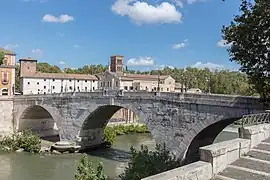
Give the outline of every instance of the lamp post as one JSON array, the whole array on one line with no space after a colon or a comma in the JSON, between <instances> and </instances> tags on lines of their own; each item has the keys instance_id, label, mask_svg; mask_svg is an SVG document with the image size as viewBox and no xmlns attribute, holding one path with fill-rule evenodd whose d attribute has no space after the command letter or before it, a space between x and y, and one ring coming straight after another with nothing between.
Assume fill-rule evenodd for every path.
<instances>
[{"instance_id":1,"label":"lamp post","mask_svg":"<svg viewBox=\"0 0 270 180\"><path fill-rule=\"evenodd\" d=\"M206 78L207 84L208 94L212 93L211 92L211 85L210 87L211 80L211 76L207 77Z\"/></svg>"}]
</instances>

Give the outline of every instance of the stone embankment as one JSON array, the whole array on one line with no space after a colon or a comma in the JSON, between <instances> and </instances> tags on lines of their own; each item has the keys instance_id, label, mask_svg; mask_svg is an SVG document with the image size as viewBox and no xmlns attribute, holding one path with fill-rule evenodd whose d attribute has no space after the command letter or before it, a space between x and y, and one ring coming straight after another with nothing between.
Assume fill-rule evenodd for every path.
<instances>
[{"instance_id":1,"label":"stone embankment","mask_svg":"<svg viewBox=\"0 0 270 180\"><path fill-rule=\"evenodd\" d=\"M142 179L143 180L189 180L191 179L198 180L265 180L270 179L270 124L262 124L260 125L256 125L243 128L239 128L239 134L240 138L235 139L214 144L200 148L200 161L162 173Z\"/></svg>"}]
</instances>

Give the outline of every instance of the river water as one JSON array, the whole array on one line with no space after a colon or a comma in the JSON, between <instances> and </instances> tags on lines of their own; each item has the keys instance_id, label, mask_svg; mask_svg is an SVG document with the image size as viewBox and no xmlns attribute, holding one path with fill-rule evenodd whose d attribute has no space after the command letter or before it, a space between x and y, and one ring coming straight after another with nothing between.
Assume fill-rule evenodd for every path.
<instances>
[{"instance_id":1,"label":"river water","mask_svg":"<svg viewBox=\"0 0 270 180\"><path fill-rule=\"evenodd\" d=\"M69 180L74 180L75 170L76 172L76 166L82 155L80 154L46 155L48 156L40 155L34 155L27 153L0 153L0 180ZM111 148L97 151L90 153L89 157L95 165L100 161L104 164L105 173L109 176L111 180L118 179L118 175L123 171L127 163L130 156L129 151L130 147L133 146L136 148L139 148L141 144L147 145L152 150L155 146L155 142L150 134L134 134L130 135L117 136L116 144ZM237 137L237 134L233 128L231 132L223 132L217 137L216 142L232 139Z\"/></svg>"}]
</instances>

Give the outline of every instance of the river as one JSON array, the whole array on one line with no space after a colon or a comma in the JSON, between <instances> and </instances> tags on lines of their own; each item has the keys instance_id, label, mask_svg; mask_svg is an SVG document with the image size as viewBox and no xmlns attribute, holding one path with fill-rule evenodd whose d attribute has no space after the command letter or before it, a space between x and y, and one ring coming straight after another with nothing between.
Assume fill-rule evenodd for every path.
<instances>
[{"instance_id":1,"label":"river","mask_svg":"<svg viewBox=\"0 0 270 180\"><path fill-rule=\"evenodd\" d=\"M45 156L43 155L34 155L27 153L0 153L0 180L59 180L63 179L68 180L74 180L74 175L76 170L76 166L82 155L80 154L74 154L52 155ZM135 148L139 148L141 144L145 144L152 150L155 146L155 142L152 138L150 134L133 134L129 135L117 136L116 143L112 148L101 150L96 151L89 154L89 158L92 160L93 164L97 164L99 161L103 162L105 171L109 176L111 180L117 179L118 175L123 171L127 163L130 156L129 152L130 146L134 146ZM232 128L225 132L223 132L216 138L216 142L232 139L237 137L237 134L234 128Z\"/></svg>"}]
</instances>

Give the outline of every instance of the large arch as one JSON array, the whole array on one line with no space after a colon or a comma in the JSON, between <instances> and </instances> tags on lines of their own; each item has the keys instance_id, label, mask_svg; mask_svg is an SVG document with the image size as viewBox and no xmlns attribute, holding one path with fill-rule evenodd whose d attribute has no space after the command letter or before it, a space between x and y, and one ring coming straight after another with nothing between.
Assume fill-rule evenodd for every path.
<instances>
[{"instance_id":1,"label":"large arch","mask_svg":"<svg viewBox=\"0 0 270 180\"><path fill-rule=\"evenodd\" d=\"M236 121L242 118L243 117L239 117L237 118L225 119L212 124L208 126L199 132L192 140L186 152L184 157L185 159L184 163L187 164L191 163L195 161L199 160L199 148L205 146L212 144L220 133L228 126L232 124Z\"/></svg>"},{"instance_id":2,"label":"large arch","mask_svg":"<svg viewBox=\"0 0 270 180\"><path fill-rule=\"evenodd\" d=\"M104 106L100 106L85 118L83 122L80 130L78 135L80 140L79 140L81 145L83 149L91 148L99 145L103 143L104 139L103 138L104 133L104 129L108 123L114 115L116 113L120 110L124 108L130 110L137 115L140 115L135 110L125 107L114 105L102 105Z\"/></svg>"},{"instance_id":3,"label":"large arch","mask_svg":"<svg viewBox=\"0 0 270 180\"><path fill-rule=\"evenodd\" d=\"M33 105L26 108L22 113L19 118L19 120L17 123L17 130L23 130L29 128L31 128L33 132L37 133L39 134L41 138L50 140L55 141L61 140L59 138L59 130L56 122L51 114L48 110L41 106L37 105Z\"/></svg>"}]
</instances>

